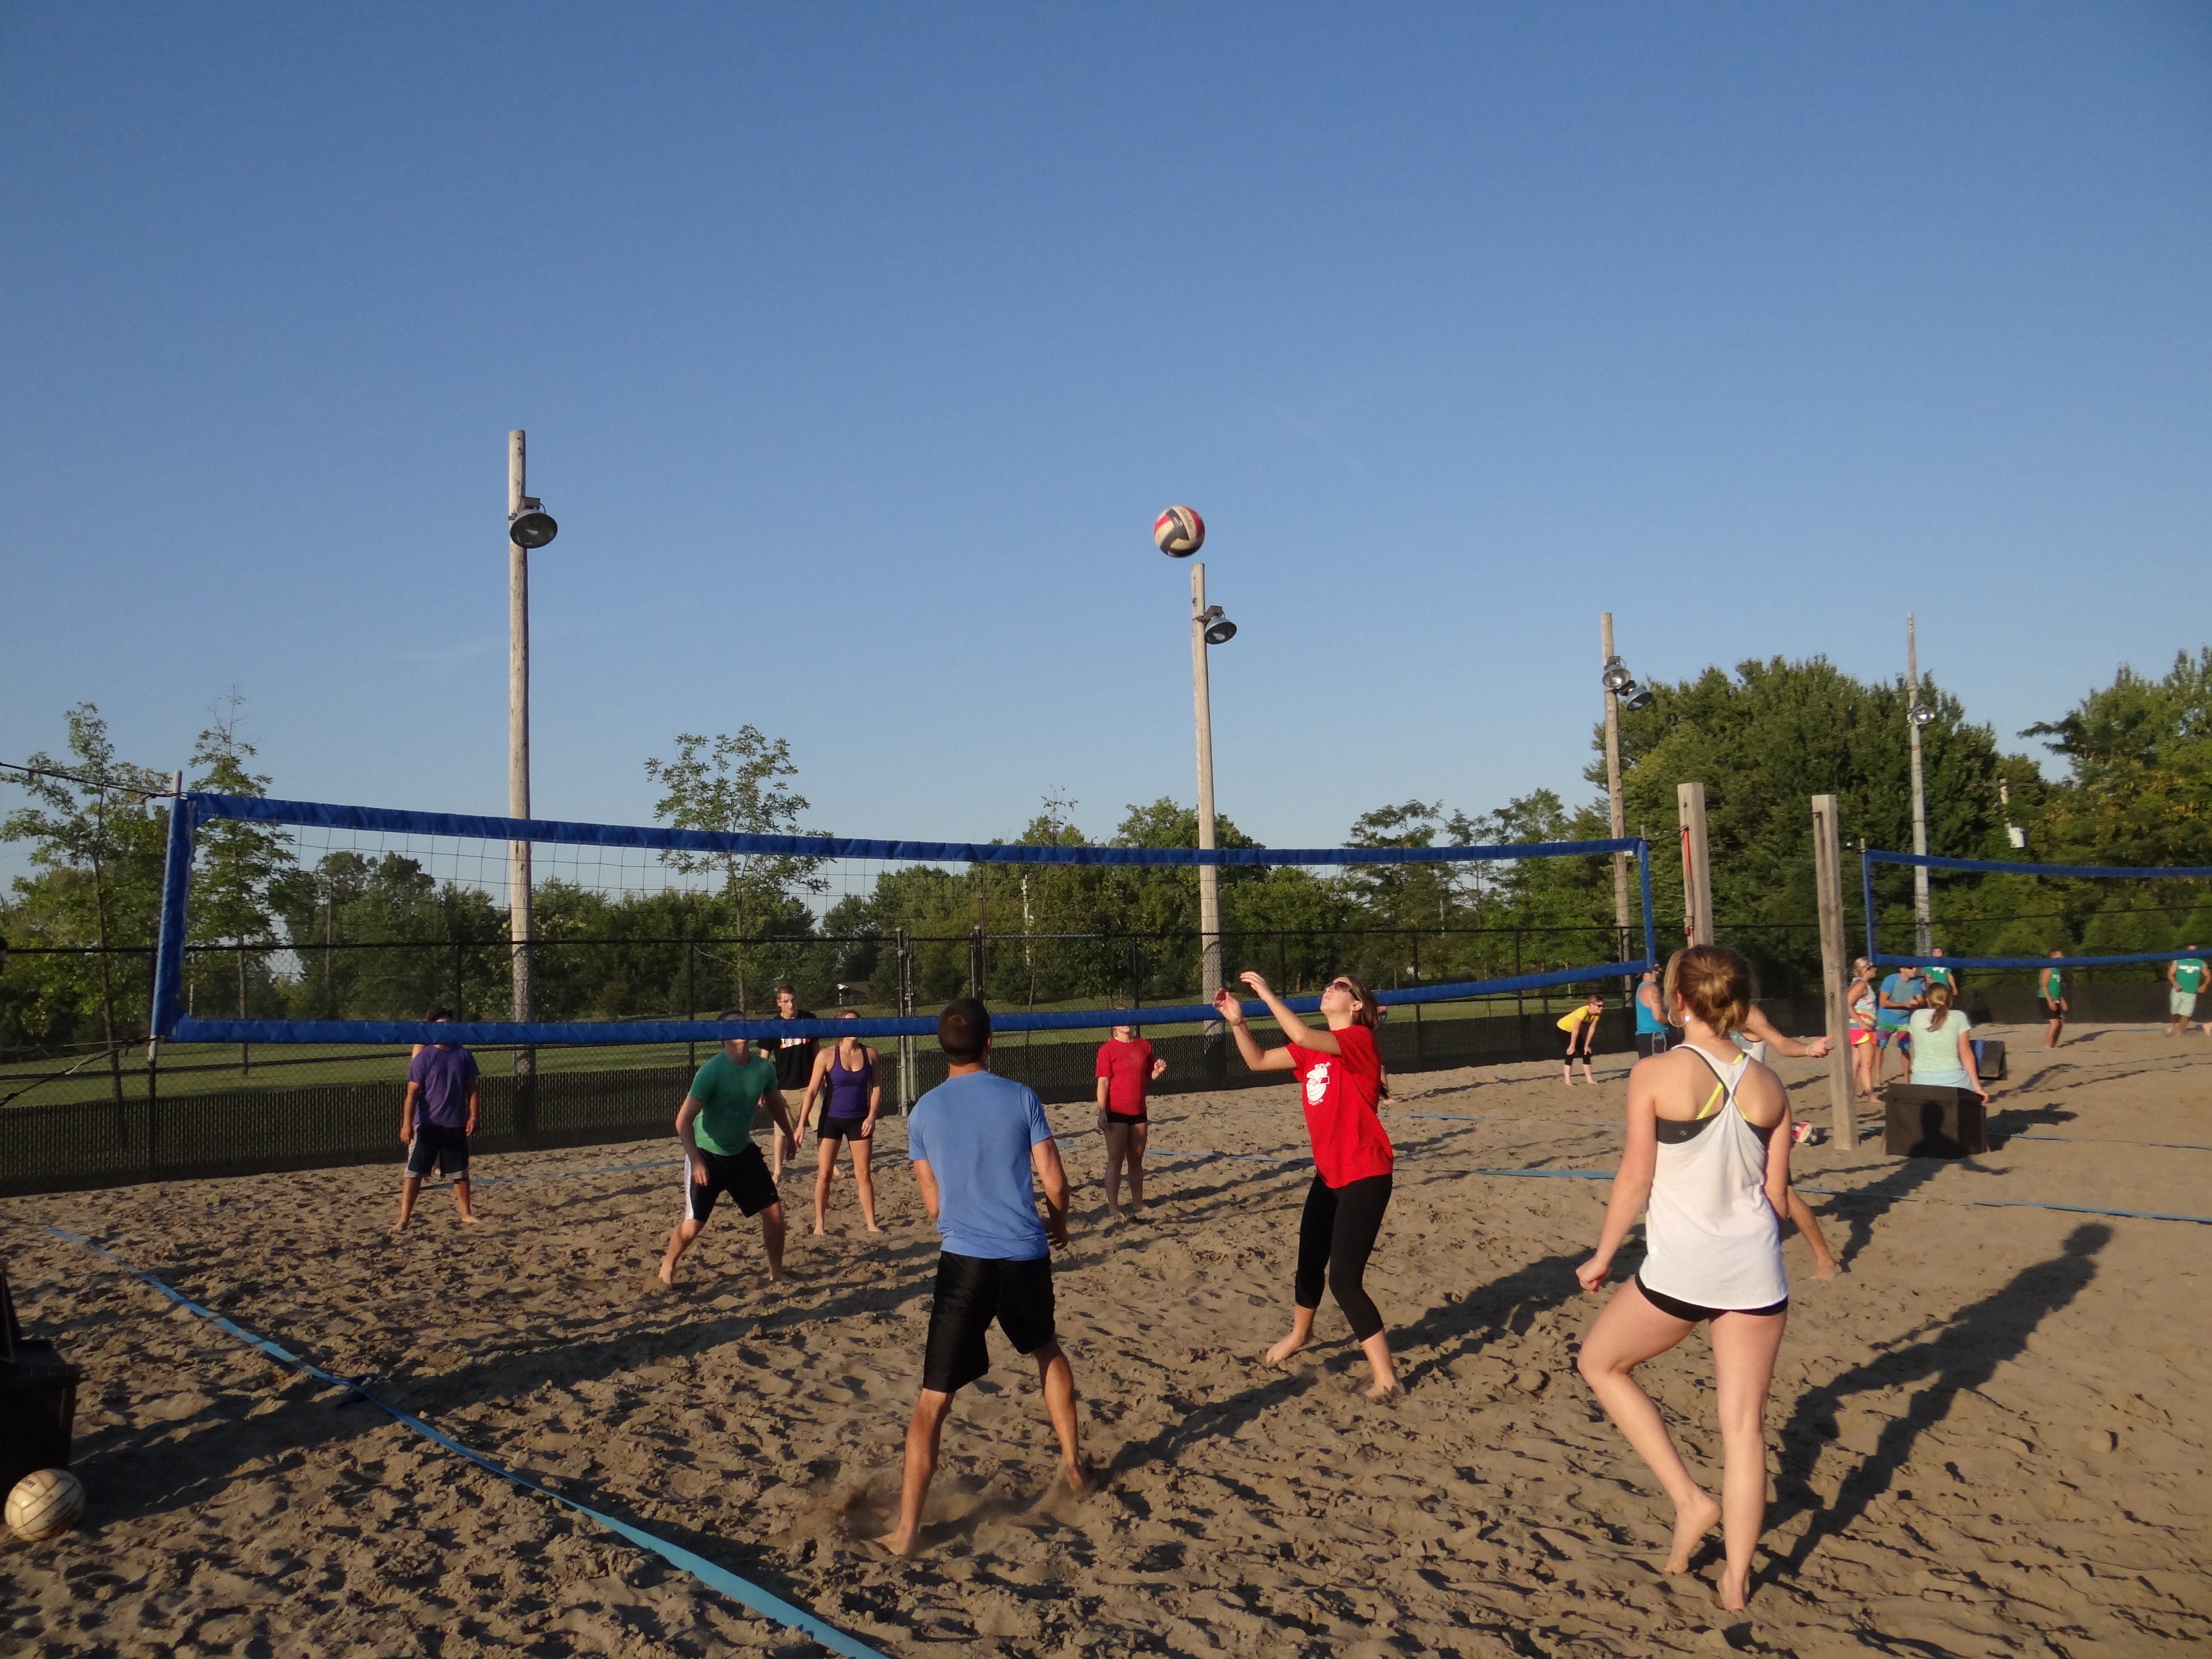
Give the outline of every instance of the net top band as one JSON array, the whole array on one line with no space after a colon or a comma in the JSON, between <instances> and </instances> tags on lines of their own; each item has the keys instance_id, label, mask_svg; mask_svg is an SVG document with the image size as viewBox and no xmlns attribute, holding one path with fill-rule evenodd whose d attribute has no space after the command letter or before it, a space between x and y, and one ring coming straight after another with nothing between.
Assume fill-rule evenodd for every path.
<instances>
[{"instance_id":1,"label":"net top band","mask_svg":"<svg viewBox=\"0 0 2212 1659\"><path fill-rule=\"evenodd\" d=\"M386 809L192 792L183 797L194 817L451 838L620 847L658 851L928 863L1162 866L1262 866L1463 863L1625 852L1643 857L1647 845L1640 837L1491 847L1345 848L1300 849L1246 848L1199 849L928 842L708 831Z\"/></svg>"},{"instance_id":2,"label":"net top band","mask_svg":"<svg viewBox=\"0 0 2212 1659\"><path fill-rule=\"evenodd\" d=\"M2146 867L2054 865L1980 860L1868 849L1862 854L1865 861L1958 871L2094 878L2212 878L2212 866L2188 867Z\"/></svg>"}]
</instances>

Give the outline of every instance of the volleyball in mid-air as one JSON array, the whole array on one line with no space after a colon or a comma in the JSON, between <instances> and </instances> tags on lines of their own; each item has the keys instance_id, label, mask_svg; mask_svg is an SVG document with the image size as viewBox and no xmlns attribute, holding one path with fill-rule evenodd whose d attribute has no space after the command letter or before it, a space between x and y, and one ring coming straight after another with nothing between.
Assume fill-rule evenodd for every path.
<instances>
[{"instance_id":1,"label":"volleyball in mid-air","mask_svg":"<svg viewBox=\"0 0 2212 1659\"><path fill-rule=\"evenodd\" d=\"M85 1489L77 1477L67 1469L51 1468L36 1471L17 1482L6 1498L4 1517L8 1528L25 1541L37 1542L56 1537L74 1528L83 1517L87 1503Z\"/></svg>"},{"instance_id":2,"label":"volleyball in mid-air","mask_svg":"<svg viewBox=\"0 0 2212 1659\"><path fill-rule=\"evenodd\" d=\"M1195 553L1202 546L1206 534L1204 522L1196 510L1181 505L1170 507L1160 514L1153 526L1153 538L1161 551L1172 557L1185 557Z\"/></svg>"}]
</instances>

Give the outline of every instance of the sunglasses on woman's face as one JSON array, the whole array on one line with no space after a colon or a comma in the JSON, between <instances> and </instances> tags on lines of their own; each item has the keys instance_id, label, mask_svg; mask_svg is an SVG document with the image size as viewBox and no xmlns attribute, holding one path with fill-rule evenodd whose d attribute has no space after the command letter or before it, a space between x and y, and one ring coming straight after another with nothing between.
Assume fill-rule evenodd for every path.
<instances>
[{"instance_id":1,"label":"sunglasses on woman's face","mask_svg":"<svg viewBox=\"0 0 2212 1659\"><path fill-rule=\"evenodd\" d=\"M1355 988L1346 979L1340 978L1332 981L1324 988L1328 990L1340 990L1356 994Z\"/></svg>"}]
</instances>

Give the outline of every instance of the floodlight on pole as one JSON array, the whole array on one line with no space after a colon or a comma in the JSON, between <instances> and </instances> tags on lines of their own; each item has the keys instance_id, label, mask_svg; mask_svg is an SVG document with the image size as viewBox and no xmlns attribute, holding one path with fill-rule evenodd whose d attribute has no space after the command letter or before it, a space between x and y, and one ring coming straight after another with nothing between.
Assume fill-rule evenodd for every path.
<instances>
[{"instance_id":1,"label":"floodlight on pole","mask_svg":"<svg viewBox=\"0 0 2212 1659\"><path fill-rule=\"evenodd\" d=\"M1201 614L1200 620L1204 625L1203 638L1206 644L1210 646L1224 644L1235 636L1237 631L1237 624L1226 618L1220 605L1209 605Z\"/></svg>"},{"instance_id":2,"label":"floodlight on pole","mask_svg":"<svg viewBox=\"0 0 2212 1659\"><path fill-rule=\"evenodd\" d=\"M1923 702L1916 702L1911 708L1910 718L1916 726L1925 727L1932 724L1936 719L1936 713L1932 708Z\"/></svg>"},{"instance_id":3,"label":"floodlight on pole","mask_svg":"<svg viewBox=\"0 0 2212 1659\"><path fill-rule=\"evenodd\" d=\"M558 534L557 522L544 510L538 498L524 495L509 517L509 541L526 550L535 550L550 544Z\"/></svg>"},{"instance_id":4,"label":"floodlight on pole","mask_svg":"<svg viewBox=\"0 0 2212 1659\"><path fill-rule=\"evenodd\" d=\"M1648 707L1654 701L1650 690L1641 687L1618 656L1608 656L1602 672L1601 682L1604 690L1617 698L1620 708L1632 712Z\"/></svg>"}]
</instances>

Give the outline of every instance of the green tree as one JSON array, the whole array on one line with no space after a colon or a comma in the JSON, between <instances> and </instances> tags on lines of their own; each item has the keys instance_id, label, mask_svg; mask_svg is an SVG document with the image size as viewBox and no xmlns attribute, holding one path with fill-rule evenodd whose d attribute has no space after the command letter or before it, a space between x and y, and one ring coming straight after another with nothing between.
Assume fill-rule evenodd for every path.
<instances>
[{"instance_id":1,"label":"green tree","mask_svg":"<svg viewBox=\"0 0 2212 1659\"><path fill-rule=\"evenodd\" d=\"M1838 795L1845 843L1908 850L1911 844L1908 694L1902 680L1864 684L1820 659L1793 662L1778 658L1740 663L1733 678L1717 667L1688 682L1653 684L1653 704L1620 717L1626 822L1653 836L1655 907L1664 933L1682 915L1675 788L1683 781L1705 783L1716 911L1723 934L1763 967L1808 971L1818 964L1809 799L1815 793ZM1958 699L1923 679L1921 694L1936 717L1921 732L1930 851L1975 858L2009 856L1996 784L2021 769L1998 755L1991 728L1968 721ZM1909 921L1910 875L1892 866L1877 884L1887 928ZM1602 730L1595 729L1589 781L1602 785ZM1970 893L1975 884L1948 883L1949 894Z\"/></svg>"},{"instance_id":2,"label":"green tree","mask_svg":"<svg viewBox=\"0 0 2212 1659\"><path fill-rule=\"evenodd\" d=\"M2043 738L2071 769L2071 780L2050 789L2030 841L2041 860L2139 866L2212 865L2212 647L2201 647L2194 657L2184 651L2163 679L2151 680L2123 665L2110 685L2092 692L2063 717L2028 727L2021 736Z\"/></svg>"},{"instance_id":3,"label":"green tree","mask_svg":"<svg viewBox=\"0 0 2212 1659\"><path fill-rule=\"evenodd\" d=\"M191 933L195 941L228 941L234 947L234 1006L238 1018L248 1017L251 986L271 995L274 987L265 951L249 955L247 947L265 943L275 937L269 890L271 881L295 862L288 839L278 828L236 819L216 818L198 825L191 901ZM194 791L262 798L271 779L250 769L257 750L240 734L243 701L234 690L214 707L212 723L200 732L191 759L196 769L190 786ZM191 988L216 992L216 974L194 974ZM241 1048L241 1066L251 1063L246 1050Z\"/></svg>"},{"instance_id":4,"label":"green tree","mask_svg":"<svg viewBox=\"0 0 2212 1659\"><path fill-rule=\"evenodd\" d=\"M94 946L90 981L75 963L55 971L60 994L97 1008L116 1104L123 1102L119 1054L125 1011L111 953L115 948L150 946L158 919L167 819L167 781L161 774L118 759L104 717L88 702L66 713L67 761L39 751L29 757L27 773L10 777L35 803L0 820L0 839L32 842L31 862L45 872L43 878L16 878L15 890L27 900L33 931L45 943ZM143 1019L143 990L128 999Z\"/></svg>"},{"instance_id":5,"label":"green tree","mask_svg":"<svg viewBox=\"0 0 2212 1659\"><path fill-rule=\"evenodd\" d=\"M786 836L818 833L800 829L799 817L811 805L785 781L799 774L784 738L770 739L748 722L735 735L678 734L673 760L647 759L646 775L664 789L654 816L674 828L715 832ZM828 884L817 872L826 860L799 855L691 853L671 849L659 856L681 873L720 873L731 918L729 958L737 1007L746 1006L748 969L766 966L772 973L793 953L757 949L750 940L772 934L802 939L812 933L812 913L802 895L821 895Z\"/></svg>"}]
</instances>

